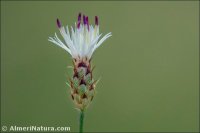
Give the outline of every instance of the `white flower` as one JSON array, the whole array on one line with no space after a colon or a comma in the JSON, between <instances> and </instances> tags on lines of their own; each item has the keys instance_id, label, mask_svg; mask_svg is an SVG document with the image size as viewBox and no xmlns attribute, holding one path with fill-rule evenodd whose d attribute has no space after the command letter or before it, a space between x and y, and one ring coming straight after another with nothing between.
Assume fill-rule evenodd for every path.
<instances>
[{"instance_id":1,"label":"white flower","mask_svg":"<svg viewBox=\"0 0 200 133\"><path fill-rule=\"evenodd\" d=\"M75 28L71 27L71 35L68 28L68 26L65 27L60 25L62 24L60 22L57 18L57 25L63 38L64 38L65 43L64 43L58 38L56 33L55 32L55 37L49 37L49 39L48 40L59 46L64 49L70 54L71 54L72 58L82 58L86 57L89 59L90 59L93 53L105 40L111 36L111 32L107 34L103 37L100 40L100 38L102 34L99 34L99 29L98 18L99 17L95 16L95 26L89 25L89 23L88 16L84 16L83 14L83 23L81 23L81 14L79 13L78 17L78 21L77 25L75 22Z\"/></svg>"}]
</instances>

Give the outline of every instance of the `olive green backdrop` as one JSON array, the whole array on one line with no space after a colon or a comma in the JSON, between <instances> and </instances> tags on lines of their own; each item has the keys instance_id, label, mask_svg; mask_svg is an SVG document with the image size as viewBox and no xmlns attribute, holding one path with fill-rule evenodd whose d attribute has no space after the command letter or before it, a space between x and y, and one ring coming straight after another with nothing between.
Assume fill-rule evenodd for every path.
<instances>
[{"instance_id":1,"label":"olive green backdrop","mask_svg":"<svg viewBox=\"0 0 200 133\"><path fill-rule=\"evenodd\" d=\"M198 101L199 97L198 81L199 73L199 57L198 26L199 22L198 13L198 2L176 2L158 1L144 2L133 1L125 2L115 1L79 2L50 1L42 2L7 2L3 1L1 4L1 102L1 124L8 126L12 125L23 126L37 125L50 126L70 126L72 131L78 131L78 113L75 109L72 103L68 92L69 90L65 83L71 74L71 70L67 66L72 65L70 55L62 49L47 41L49 36L54 36L54 32L59 33L55 21L58 16L63 25L73 25L77 18L78 12L83 12L89 16L90 22L94 23L93 19L95 15L99 15L100 27L100 31L105 34L112 31L113 36L107 40L94 54L92 63L96 66L94 73L96 78L102 77L97 87L97 94L93 102L86 112L85 127L85 131L93 132L98 131L157 132L173 132L178 131L193 132L198 131L199 105Z\"/></svg>"}]
</instances>

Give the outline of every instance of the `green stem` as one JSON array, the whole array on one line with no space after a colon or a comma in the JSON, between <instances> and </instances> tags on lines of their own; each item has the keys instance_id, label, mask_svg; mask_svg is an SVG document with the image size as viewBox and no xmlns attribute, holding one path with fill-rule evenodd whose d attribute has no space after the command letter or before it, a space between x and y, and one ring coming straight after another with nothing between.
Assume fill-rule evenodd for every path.
<instances>
[{"instance_id":1,"label":"green stem","mask_svg":"<svg viewBox=\"0 0 200 133\"><path fill-rule=\"evenodd\" d=\"M84 115L84 111L82 109L80 112L79 125L79 133L83 133L83 129Z\"/></svg>"}]
</instances>

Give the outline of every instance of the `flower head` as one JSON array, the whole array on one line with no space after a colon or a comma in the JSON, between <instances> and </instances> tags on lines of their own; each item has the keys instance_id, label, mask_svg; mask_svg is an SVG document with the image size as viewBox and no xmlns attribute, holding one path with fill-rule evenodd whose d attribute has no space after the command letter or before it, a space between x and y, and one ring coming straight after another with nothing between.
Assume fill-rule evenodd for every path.
<instances>
[{"instance_id":1,"label":"flower head","mask_svg":"<svg viewBox=\"0 0 200 133\"><path fill-rule=\"evenodd\" d=\"M58 18L57 21L57 26L59 29L61 34L64 39L64 43L58 38L56 33L55 32L55 37L49 37L49 39L48 40L54 43L67 51L72 56L73 60L73 75L70 79L69 77L69 81L67 84L70 88L71 93L71 97L75 104L77 108L81 110L85 110L92 101L95 94L95 90L98 80L94 80L93 76L93 72L94 68L91 64L91 57L94 52L105 40L111 36L111 33L106 34L105 36L100 39L100 38L102 34L99 34L99 23L98 18L99 17L95 16L95 26L90 25L88 16L82 15L79 12L77 24L76 22L75 24L75 28L71 27L71 34L69 31L68 26L64 27L59 20Z\"/></svg>"},{"instance_id":2,"label":"flower head","mask_svg":"<svg viewBox=\"0 0 200 133\"><path fill-rule=\"evenodd\" d=\"M49 37L49 39L48 40L59 46L64 49L70 54L71 54L72 58L77 59L77 58L84 59L82 58L90 59L95 50L108 38L111 36L111 33L106 34L105 36L100 39L100 38L102 35L103 34L99 34L99 25L98 18L99 17L95 16L95 26L89 24L89 20L88 16L83 15L83 18L80 12L79 14L78 17L77 25L75 22L75 28L71 27L71 34L69 31L68 26L65 27L61 25L61 23L58 18L57 21L57 26L59 29L61 34L64 39L65 43L62 42L58 37L56 33L55 32L55 37Z\"/></svg>"}]
</instances>

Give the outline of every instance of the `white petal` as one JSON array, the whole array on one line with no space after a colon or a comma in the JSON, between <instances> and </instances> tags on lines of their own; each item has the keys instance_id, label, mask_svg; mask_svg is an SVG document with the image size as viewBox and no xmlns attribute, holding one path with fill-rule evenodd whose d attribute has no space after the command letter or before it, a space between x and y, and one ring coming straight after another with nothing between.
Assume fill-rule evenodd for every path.
<instances>
[{"instance_id":1,"label":"white petal","mask_svg":"<svg viewBox=\"0 0 200 133\"><path fill-rule=\"evenodd\" d=\"M103 34L101 34L97 36L92 42L89 48L88 47L87 56L90 58L92 54L97 43L97 42L101 36Z\"/></svg>"},{"instance_id":2,"label":"white petal","mask_svg":"<svg viewBox=\"0 0 200 133\"><path fill-rule=\"evenodd\" d=\"M75 46L74 46L72 41L70 37L68 27L67 28L67 34L65 31L64 27L61 27L60 30L60 32L64 39L71 52L73 57L77 56L77 54L78 54L76 49Z\"/></svg>"},{"instance_id":3,"label":"white petal","mask_svg":"<svg viewBox=\"0 0 200 133\"><path fill-rule=\"evenodd\" d=\"M95 45L95 49L96 49L108 38L112 36L111 32L107 34L96 44L98 45Z\"/></svg>"},{"instance_id":4,"label":"white petal","mask_svg":"<svg viewBox=\"0 0 200 133\"><path fill-rule=\"evenodd\" d=\"M70 54L72 55L70 49L65 46L58 38L57 39L56 38L49 37L48 41L53 42L55 44L64 49ZM57 40L58 39L58 40Z\"/></svg>"},{"instance_id":5,"label":"white petal","mask_svg":"<svg viewBox=\"0 0 200 133\"><path fill-rule=\"evenodd\" d=\"M93 53L105 40L111 36L112 36L111 33L111 32L107 34L95 45L94 46L90 52L89 51L88 56L90 59Z\"/></svg>"}]
</instances>

